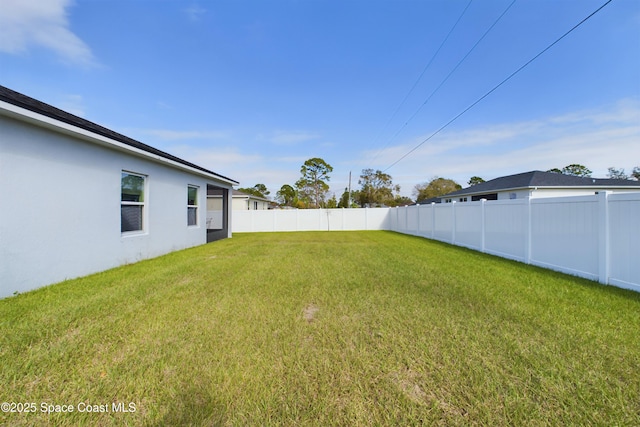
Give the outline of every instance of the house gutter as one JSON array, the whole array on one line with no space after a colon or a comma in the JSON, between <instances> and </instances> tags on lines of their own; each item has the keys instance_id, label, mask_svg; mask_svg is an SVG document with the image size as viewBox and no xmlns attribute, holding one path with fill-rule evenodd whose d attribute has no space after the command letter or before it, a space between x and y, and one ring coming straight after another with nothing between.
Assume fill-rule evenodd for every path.
<instances>
[{"instance_id":1,"label":"house gutter","mask_svg":"<svg viewBox=\"0 0 640 427\"><path fill-rule=\"evenodd\" d=\"M123 152L140 157L197 175L233 186L238 185L237 181L221 176L209 171L204 171L159 155L146 151L82 128L28 109L0 100L0 115L28 123L63 134L118 151Z\"/></svg>"}]
</instances>

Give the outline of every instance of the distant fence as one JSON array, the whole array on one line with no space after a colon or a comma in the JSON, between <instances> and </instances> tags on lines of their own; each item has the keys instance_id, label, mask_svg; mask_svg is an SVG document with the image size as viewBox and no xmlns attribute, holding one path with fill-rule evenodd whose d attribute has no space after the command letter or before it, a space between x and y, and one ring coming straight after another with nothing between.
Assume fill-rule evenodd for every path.
<instances>
[{"instance_id":1,"label":"distant fence","mask_svg":"<svg viewBox=\"0 0 640 427\"><path fill-rule=\"evenodd\" d=\"M389 209L366 208L362 209L309 209L302 210L298 209L290 210L233 210L232 232L266 232L289 231L344 231L367 230L389 230L388 223Z\"/></svg>"},{"instance_id":2,"label":"distant fence","mask_svg":"<svg viewBox=\"0 0 640 427\"><path fill-rule=\"evenodd\" d=\"M610 193L602 192L592 196L584 196L421 205L397 208L294 210L249 211L233 211L232 232L295 231L388 230L438 240L507 258L595 280L601 283L640 291L640 261L636 255L640 244L640 193Z\"/></svg>"}]
</instances>

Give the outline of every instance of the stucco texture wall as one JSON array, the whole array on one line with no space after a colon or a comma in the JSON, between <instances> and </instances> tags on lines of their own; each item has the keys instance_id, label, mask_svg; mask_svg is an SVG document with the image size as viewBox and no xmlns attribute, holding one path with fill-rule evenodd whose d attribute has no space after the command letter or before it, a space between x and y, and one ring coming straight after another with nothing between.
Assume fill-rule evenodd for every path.
<instances>
[{"instance_id":1,"label":"stucco texture wall","mask_svg":"<svg viewBox=\"0 0 640 427\"><path fill-rule=\"evenodd\" d=\"M61 281L193 246L206 243L206 178L137 156L105 147L77 138L0 115L0 201L0 298ZM121 174L123 170L146 175L146 223L144 232L136 235L122 235L120 222ZM198 185L198 226L187 226L187 185Z\"/></svg>"}]
</instances>

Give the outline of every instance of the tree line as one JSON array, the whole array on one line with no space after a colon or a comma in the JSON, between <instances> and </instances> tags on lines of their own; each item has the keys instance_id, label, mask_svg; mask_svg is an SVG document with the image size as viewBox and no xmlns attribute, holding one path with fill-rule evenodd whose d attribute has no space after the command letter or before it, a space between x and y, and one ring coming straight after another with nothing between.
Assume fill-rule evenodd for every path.
<instances>
[{"instance_id":1,"label":"tree line","mask_svg":"<svg viewBox=\"0 0 640 427\"><path fill-rule=\"evenodd\" d=\"M329 197L329 185L330 177L333 167L321 158L315 157L304 162L300 169L301 176L293 185L285 184L276 192L273 202L281 206L303 209L324 208L346 208L394 206L402 206L441 196L462 189L462 186L453 180L436 176L427 182L420 183L415 185L412 192L413 199L400 195L401 186L393 183L392 176L381 171L368 168L362 170L358 180L359 189L350 190L346 188L338 200L334 194ZM571 164L561 168L553 168L546 172L550 172L582 177L591 177L592 171L583 165ZM635 166L630 174L625 173L625 169L610 167L607 176L611 179L625 179L640 180L640 167ZM270 192L264 184L259 183L251 187L239 188L239 191L259 197L269 199ZM469 187L486 181L482 178L474 175L468 182Z\"/></svg>"}]
</instances>

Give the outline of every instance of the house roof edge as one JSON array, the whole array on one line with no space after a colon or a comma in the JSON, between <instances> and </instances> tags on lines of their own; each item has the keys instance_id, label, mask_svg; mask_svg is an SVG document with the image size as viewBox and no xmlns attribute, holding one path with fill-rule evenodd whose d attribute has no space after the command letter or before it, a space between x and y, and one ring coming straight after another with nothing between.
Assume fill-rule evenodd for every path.
<instances>
[{"instance_id":1,"label":"house roof edge","mask_svg":"<svg viewBox=\"0 0 640 427\"><path fill-rule=\"evenodd\" d=\"M97 124L10 89L0 85L0 113L4 112L4 115L19 116L30 121L47 122L51 126L70 131L67 127L60 126L56 121L101 137L97 138L104 143L113 141L126 146L139 153L144 153L148 157L155 160L164 159L167 163L188 168L197 173L211 176L234 186L240 182L227 177L153 147ZM24 110L48 118L46 121L20 110ZM7 108L3 103L13 106L18 108Z\"/></svg>"}]
</instances>

